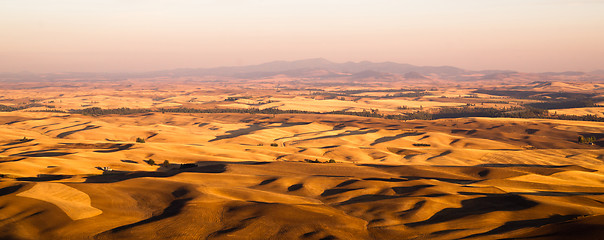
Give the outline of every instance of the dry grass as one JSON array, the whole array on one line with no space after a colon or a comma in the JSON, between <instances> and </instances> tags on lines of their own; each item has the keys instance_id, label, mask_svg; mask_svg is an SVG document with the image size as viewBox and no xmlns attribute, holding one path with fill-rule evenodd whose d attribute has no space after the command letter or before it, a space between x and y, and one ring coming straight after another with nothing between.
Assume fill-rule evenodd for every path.
<instances>
[{"instance_id":1,"label":"dry grass","mask_svg":"<svg viewBox=\"0 0 604 240\"><path fill-rule=\"evenodd\" d=\"M207 114L161 113L90 117L72 113L0 112L0 238L7 239L385 239L485 239L516 238L549 239L571 238L596 239L604 234L604 186L602 138L604 134L604 123L537 119L509 119L467 118L426 121L401 121L340 115L280 114ZM191 107L270 107L315 111L378 109L382 111L398 111L398 105L430 107L464 104L465 99L453 97L467 94L471 90L448 87L437 90L434 97L390 99L369 98L340 100L336 99L313 100L306 90L276 92L266 86L284 79L254 80L259 89L247 92L217 84L206 84L203 89L176 84L160 91L142 81L114 89L83 84L77 93L62 93L64 89L2 90L0 104L23 104L35 93L43 104L56 104L59 109L81 108L87 100L100 107L152 107L181 105ZM577 144L578 135L596 136L596 145ZM251 95L233 102L222 101L230 96L241 96ZM577 91L590 86L582 85L572 88ZM144 138L146 143L137 143L136 138ZM557 84L543 88L566 87ZM454 98L439 99L440 94ZM151 158L157 165L147 164ZM171 164L161 166L166 159Z\"/></svg>"}]
</instances>

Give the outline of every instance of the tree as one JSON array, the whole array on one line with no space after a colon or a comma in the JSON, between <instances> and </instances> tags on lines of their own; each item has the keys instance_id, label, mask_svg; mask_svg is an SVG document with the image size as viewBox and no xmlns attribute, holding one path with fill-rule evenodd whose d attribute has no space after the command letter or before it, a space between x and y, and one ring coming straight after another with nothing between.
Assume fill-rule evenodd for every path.
<instances>
[{"instance_id":1,"label":"tree","mask_svg":"<svg viewBox=\"0 0 604 240\"><path fill-rule=\"evenodd\" d=\"M580 143L591 144L595 143L597 139L593 136L587 137L585 137L581 135L578 138L578 142Z\"/></svg>"},{"instance_id":2,"label":"tree","mask_svg":"<svg viewBox=\"0 0 604 240\"><path fill-rule=\"evenodd\" d=\"M171 165L170 164L168 160L166 160L162 163L162 167L167 168Z\"/></svg>"}]
</instances>

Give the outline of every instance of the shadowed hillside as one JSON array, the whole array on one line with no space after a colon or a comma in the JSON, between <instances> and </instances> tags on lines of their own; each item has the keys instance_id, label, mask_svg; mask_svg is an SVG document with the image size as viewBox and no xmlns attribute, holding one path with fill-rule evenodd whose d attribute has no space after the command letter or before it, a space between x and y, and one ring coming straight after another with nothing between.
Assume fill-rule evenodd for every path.
<instances>
[{"instance_id":1,"label":"shadowed hillside","mask_svg":"<svg viewBox=\"0 0 604 240\"><path fill-rule=\"evenodd\" d=\"M466 118L425 121L403 121L351 116L317 115L292 115L180 113L143 113L131 115L90 117L75 114L10 112L1 114L3 139L0 143L0 214L3 218L0 237L10 239L69 239L93 237L97 239L136 239L149 237L179 239L391 239L395 238L482 239L550 236L550 234L573 234L577 227L586 238L598 236L597 226L604 224L599 217L603 214L604 189L601 163L604 153L598 146L576 142L577 135L604 136L602 123L553 120Z\"/></svg>"}]
</instances>

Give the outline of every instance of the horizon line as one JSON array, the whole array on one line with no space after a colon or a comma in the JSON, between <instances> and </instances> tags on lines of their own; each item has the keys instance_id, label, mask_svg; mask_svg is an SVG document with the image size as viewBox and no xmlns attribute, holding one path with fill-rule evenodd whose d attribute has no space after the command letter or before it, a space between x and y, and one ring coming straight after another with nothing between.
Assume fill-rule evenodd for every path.
<instances>
[{"instance_id":1,"label":"horizon line","mask_svg":"<svg viewBox=\"0 0 604 240\"><path fill-rule=\"evenodd\" d=\"M406 65L410 65L416 67L451 67L470 72L493 71L524 73L558 73L579 72L583 73L604 72L604 67L590 70L591 71L581 71L569 69L554 71L521 71L510 69L499 69L495 68L487 69L468 69L459 67L452 65L416 65L408 63L402 63L394 61L372 61L368 60L336 62L327 59L323 57L316 57L314 58L308 58L293 60L276 60L268 61L252 64L230 65L207 67L188 67L166 68L143 71L58 71L54 72L42 71L33 71L29 70L10 72L2 71L0 74L60 74L77 73L100 74L129 74L146 73L170 71L181 70L200 70L204 69L207 70L211 69L244 67L257 66L267 64L283 62L286 63L290 63L315 60L316 61L326 61L331 64L362 63L385 64L386 63Z\"/></svg>"}]
</instances>

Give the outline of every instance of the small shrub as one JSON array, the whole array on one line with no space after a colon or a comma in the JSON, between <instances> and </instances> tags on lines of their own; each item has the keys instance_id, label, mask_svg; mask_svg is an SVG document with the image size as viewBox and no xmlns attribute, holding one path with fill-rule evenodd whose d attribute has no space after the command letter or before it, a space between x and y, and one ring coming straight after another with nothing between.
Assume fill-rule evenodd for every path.
<instances>
[{"instance_id":1,"label":"small shrub","mask_svg":"<svg viewBox=\"0 0 604 240\"><path fill-rule=\"evenodd\" d=\"M276 143L271 143L270 146L274 147L278 147L278 144Z\"/></svg>"},{"instance_id":2,"label":"small shrub","mask_svg":"<svg viewBox=\"0 0 604 240\"><path fill-rule=\"evenodd\" d=\"M537 148L531 145L526 145L522 147L528 150L533 150Z\"/></svg>"},{"instance_id":3,"label":"small shrub","mask_svg":"<svg viewBox=\"0 0 604 240\"><path fill-rule=\"evenodd\" d=\"M422 147L427 147L432 146L430 144L420 143L414 143L413 146Z\"/></svg>"},{"instance_id":4,"label":"small shrub","mask_svg":"<svg viewBox=\"0 0 604 240\"><path fill-rule=\"evenodd\" d=\"M167 168L171 165L170 164L168 160L165 160L161 165L162 167Z\"/></svg>"},{"instance_id":5,"label":"small shrub","mask_svg":"<svg viewBox=\"0 0 604 240\"><path fill-rule=\"evenodd\" d=\"M155 161L152 159L147 159L149 160L145 160L143 161L150 165L155 165Z\"/></svg>"},{"instance_id":6,"label":"small shrub","mask_svg":"<svg viewBox=\"0 0 604 240\"><path fill-rule=\"evenodd\" d=\"M337 162L333 159L331 159L327 162L330 163L335 163Z\"/></svg>"},{"instance_id":7,"label":"small shrub","mask_svg":"<svg viewBox=\"0 0 604 240\"><path fill-rule=\"evenodd\" d=\"M145 143L145 139L138 137L137 136L136 142L139 143Z\"/></svg>"},{"instance_id":8,"label":"small shrub","mask_svg":"<svg viewBox=\"0 0 604 240\"><path fill-rule=\"evenodd\" d=\"M596 138L592 136L590 137L585 137L581 135L578 138L578 142L580 143L589 144L593 144L596 140Z\"/></svg>"},{"instance_id":9,"label":"small shrub","mask_svg":"<svg viewBox=\"0 0 604 240\"><path fill-rule=\"evenodd\" d=\"M261 143L257 144L257 146L264 146L262 145L264 144Z\"/></svg>"},{"instance_id":10,"label":"small shrub","mask_svg":"<svg viewBox=\"0 0 604 240\"><path fill-rule=\"evenodd\" d=\"M21 142L26 142L31 140L26 137L22 137L24 138L20 139Z\"/></svg>"},{"instance_id":11,"label":"small shrub","mask_svg":"<svg viewBox=\"0 0 604 240\"><path fill-rule=\"evenodd\" d=\"M187 163L185 164L180 164L179 170L180 169L192 168L197 167L197 165L193 163Z\"/></svg>"}]
</instances>

